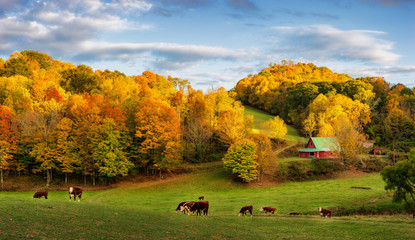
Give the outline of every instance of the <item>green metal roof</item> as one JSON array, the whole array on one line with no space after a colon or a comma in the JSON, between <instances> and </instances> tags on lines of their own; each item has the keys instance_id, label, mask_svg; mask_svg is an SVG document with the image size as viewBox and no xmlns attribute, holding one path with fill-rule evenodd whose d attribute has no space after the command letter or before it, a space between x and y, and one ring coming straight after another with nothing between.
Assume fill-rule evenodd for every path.
<instances>
[{"instance_id":1,"label":"green metal roof","mask_svg":"<svg viewBox=\"0 0 415 240\"><path fill-rule=\"evenodd\" d=\"M305 148L298 151L300 152L327 152L334 151L336 147L335 142L336 137L311 137L311 140L314 144L316 148Z\"/></svg>"}]
</instances>

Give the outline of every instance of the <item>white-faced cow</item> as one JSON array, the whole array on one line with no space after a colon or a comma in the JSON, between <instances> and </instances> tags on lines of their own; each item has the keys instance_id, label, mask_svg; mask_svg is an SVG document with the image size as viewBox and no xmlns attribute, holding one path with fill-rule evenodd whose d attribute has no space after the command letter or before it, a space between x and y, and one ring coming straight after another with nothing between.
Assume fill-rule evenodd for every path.
<instances>
[{"instance_id":1,"label":"white-faced cow","mask_svg":"<svg viewBox=\"0 0 415 240\"><path fill-rule=\"evenodd\" d=\"M43 198L48 199L48 192L47 190L45 191L37 191L33 196L33 198L40 198L45 197Z\"/></svg>"},{"instance_id":2,"label":"white-faced cow","mask_svg":"<svg viewBox=\"0 0 415 240\"><path fill-rule=\"evenodd\" d=\"M318 207L320 214L320 216L323 217L327 217L331 218L332 214L332 211L329 209L325 209L320 207L319 209Z\"/></svg>"},{"instance_id":3,"label":"white-faced cow","mask_svg":"<svg viewBox=\"0 0 415 240\"><path fill-rule=\"evenodd\" d=\"M197 215L202 215L201 212L202 211L203 211L203 215L208 215L209 202L207 201L200 201L198 202L194 202L192 206L190 207L188 215L190 215L195 212L196 212Z\"/></svg>"},{"instance_id":4,"label":"white-faced cow","mask_svg":"<svg viewBox=\"0 0 415 240\"><path fill-rule=\"evenodd\" d=\"M72 196L74 199L74 201L76 201L76 197L78 197L78 201L79 203L82 196L82 189L79 187L69 187L68 190L69 195L69 199L70 201Z\"/></svg>"},{"instance_id":5,"label":"white-faced cow","mask_svg":"<svg viewBox=\"0 0 415 240\"><path fill-rule=\"evenodd\" d=\"M185 213L187 213L185 212L189 213L190 209L194 204L196 202L192 201L187 201L189 202L185 202L180 208L180 212L181 211Z\"/></svg>"},{"instance_id":6,"label":"white-faced cow","mask_svg":"<svg viewBox=\"0 0 415 240\"><path fill-rule=\"evenodd\" d=\"M249 212L252 218L253 208L253 206L251 205L249 206L243 206L240 210L239 214L237 215L242 216L240 215L245 215Z\"/></svg>"},{"instance_id":7,"label":"white-faced cow","mask_svg":"<svg viewBox=\"0 0 415 240\"><path fill-rule=\"evenodd\" d=\"M276 210L276 208L270 207L261 207L260 211L263 212L265 212L267 215L267 213L271 213L274 214Z\"/></svg>"},{"instance_id":8,"label":"white-faced cow","mask_svg":"<svg viewBox=\"0 0 415 240\"><path fill-rule=\"evenodd\" d=\"M188 202L189 204L191 203L195 203L192 201L187 201L179 203L176 209L176 213L180 212L178 211L183 211L181 212L185 213L189 210L188 209L186 206L185 208L185 204L187 207ZM190 209L190 207L188 208Z\"/></svg>"}]
</instances>

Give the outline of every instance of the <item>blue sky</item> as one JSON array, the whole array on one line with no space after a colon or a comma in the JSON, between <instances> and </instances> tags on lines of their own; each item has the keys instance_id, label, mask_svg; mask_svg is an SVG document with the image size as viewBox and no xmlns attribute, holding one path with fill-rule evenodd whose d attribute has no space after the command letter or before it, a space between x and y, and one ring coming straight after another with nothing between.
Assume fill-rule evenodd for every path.
<instances>
[{"instance_id":1,"label":"blue sky","mask_svg":"<svg viewBox=\"0 0 415 240\"><path fill-rule=\"evenodd\" d=\"M272 63L280 63L283 59L298 62L311 62L319 66L325 66L336 72L349 74L353 77L370 76L382 76L390 83L403 83L410 87L415 87L415 0L209 0L24 0L0 0L0 57L6 60L13 51L34 50L47 53L54 58L62 61L88 65L95 69L117 70L129 75L140 75L146 69L167 77L171 76L189 80L194 88L205 90L212 87L223 87L230 89L242 78L258 72Z\"/></svg>"}]
</instances>

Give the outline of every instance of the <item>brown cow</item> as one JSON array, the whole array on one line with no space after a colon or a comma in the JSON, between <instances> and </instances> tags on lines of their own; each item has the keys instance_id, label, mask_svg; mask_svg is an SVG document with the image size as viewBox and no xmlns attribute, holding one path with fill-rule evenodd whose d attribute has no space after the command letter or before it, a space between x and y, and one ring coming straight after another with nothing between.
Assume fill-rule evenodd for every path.
<instances>
[{"instance_id":1,"label":"brown cow","mask_svg":"<svg viewBox=\"0 0 415 240\"><path fill-rule=\"evenodd\" d=\"M79 187L69 187L68 189L69 197L70 201L72 196L73 198L74 196L74 201L76 201L76 197L78 197L78 201L79 203L82 196L82 189Z\"/></svg>"},{"instance_id":2,"label":"brown cow","mask_svg":"<svg viewBox=\"0 0 415 240\"><path fill-rule=\"evenodd\" d=\"M204 200L204 196L200 196L198 199L200 202L200 200Z\"/></svg>"},{"instance_id":3,"label":"brown cow","mask_svg":"<svg viewBox=\"0 0 415 240\"><path fill-rule=\"evenodd\" d=\"M37 191L33 196L33 198L40 198L45 197L43 198L48 199L48 192L47 190L45 191Z\"/></svg>"},{"instance_id":4,"label":"brown cow","mask_svg":"<svg viewBox=\"0 0 415 240\"><path fill-rule=\"evenodd\" d=\"M248 211L251 215L252 218L253 208L253 206L251 205L249 206L243 206L240 210L239 214L238 214L239 216L244 215L246 215Z\"/></svg>"},{"instance_id":5,"label":"brown cow","mask_svg":"<svg viewBox=\"0 0 415 240\"><path fill-rule=\"evenodd\" d=\"M319 207L321 208L318 208L320 212L320 216L323 217L327 217L331 218L332 214L332 211L330 209L326 209Z\"/></svg>"},{"instance_id":6,"label":"brown cow","mask_svg":"<svg viewBox=\"0 0 415 240\"><path fill-rule=\"evenodd\" d=\"M193 202L195 203L190 207L188 215L190 215L194 212L196 212L197 215L202 215L201 212L203 209L203 215L208 215L209 202L207 201L201 201L197 202Z\"/></svg>"},{"instance_id":7,"label":"brown cow","mask_svg":"<svg viewBox=\"0 0 415 240\"><path fill-rule=\"evenodd\" d=\"M295 212L290 212L289 215L301 215L301 213Z\"/></svg>"},{"instance_id":8,"label":"brown cow","mask_svg":"<svg viewBox=\"0 0 415 240\"><path fill-rule=\"evenodd\" d=\"M274 213L276 210L276 208L270 207L261 207L260 211L265 212L267 214L269 212L273 214L274 214Z\"/></svg>"},{"instance_id":9,"label":"brown cow","mask_svg":"<svg viewBox=\"0 0 415 240\"><path fill-rule=\"evenodd\" d=\"M178 211L183 211L181 212L186 213L187 210L187 213L189 208L190 210L190 205L188 208L187 206L191 204L192 206L194 202L192 201L185 201L187 202L183 202L179 203L176 209L176 213L180 212Z\"/></svg>"}]
</instances>

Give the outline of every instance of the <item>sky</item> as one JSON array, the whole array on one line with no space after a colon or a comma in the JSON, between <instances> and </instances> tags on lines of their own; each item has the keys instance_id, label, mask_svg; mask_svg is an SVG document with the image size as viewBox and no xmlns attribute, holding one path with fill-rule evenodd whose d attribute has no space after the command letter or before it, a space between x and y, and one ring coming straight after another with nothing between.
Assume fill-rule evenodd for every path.
<instances>
[{"instance_id":1,"label":"sky","mask_svg":"<svg viewBox=\"0 0 415 240\"><path fill-rule=\"evenodd\" d=\"M32 50L46 53L53 58L65 62L88 65L94 69L120 71L129 76L139 75L148 70L160 75L176 77L189 80L193 88L205 90L222 86L229 90L241 79L251 74L256 74L270 64L279 64L283 60L306 63L311 62L318 66L325 66L338 73L346 73L353 77L380 76L392 84L401 83L415 88L415 0L205 0L0 0L0 58L7 60L12 53L17 51Z\"/></svg>"}]
</instances>

